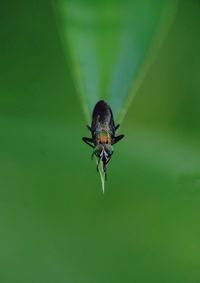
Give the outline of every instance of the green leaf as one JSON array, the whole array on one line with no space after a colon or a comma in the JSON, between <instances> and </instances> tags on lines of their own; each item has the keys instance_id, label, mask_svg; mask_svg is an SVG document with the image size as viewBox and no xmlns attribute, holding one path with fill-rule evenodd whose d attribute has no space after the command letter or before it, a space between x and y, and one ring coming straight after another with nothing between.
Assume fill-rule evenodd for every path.
<instances>
[{"instance_id":1,"label":"green leaf","mask_svg":"<svg viewBox=\"0 0 200 283\"><path fill-rule=\"evenodd\" d=\"M56 4L60 33L62 37L68 60L71 62L71 67L77 90L81 98L84 110L88 121L90 120L91 112L96 102L101 99L106 100L111 106L117 119L121 120L128 108L132 99L146 72L148 66L154 57L167 33L173 18L177 5L178 0L152 0L140 1L126 0L122 1L106 0L57 0Z\"/></svg>"},{"instance_id":2,"label":"green leaf","mask_svg":"<svg viewBox=\"0 0 200 283\"><path fill-rule=\"evenodd\" d=\"M68 61L70 61L76 88L81 98L84 111L89 123L92 110L97 101L101 99L106 100L113 110L115 119L121 121L125 114L146 72L147 68L151 62L166 35L174 15L178 0L162 0L140 1L126 0L122 1L104 0L57 0L57 7L60 32L62 37L66 52ZM101 162L99 169L102 185L102 189L104 193L105 174Z\"/></svg>"}]
</instances>

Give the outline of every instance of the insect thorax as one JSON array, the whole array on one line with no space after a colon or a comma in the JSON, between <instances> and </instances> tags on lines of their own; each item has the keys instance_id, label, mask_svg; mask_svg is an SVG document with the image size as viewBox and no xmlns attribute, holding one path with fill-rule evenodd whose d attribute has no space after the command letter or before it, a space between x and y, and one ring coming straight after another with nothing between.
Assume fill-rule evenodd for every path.
<instances>
[{"instance_id":1,"label":"insect thorax","mask_svg":"<svg viewBox=\"0 0 200 283\"><path fill-rule=\"evenodd\" d=\"M97 133L97 144L110 144L111 142L111 137L108 131L107 131L103 129L101 131Z\"/></svg>"}]
</instances>

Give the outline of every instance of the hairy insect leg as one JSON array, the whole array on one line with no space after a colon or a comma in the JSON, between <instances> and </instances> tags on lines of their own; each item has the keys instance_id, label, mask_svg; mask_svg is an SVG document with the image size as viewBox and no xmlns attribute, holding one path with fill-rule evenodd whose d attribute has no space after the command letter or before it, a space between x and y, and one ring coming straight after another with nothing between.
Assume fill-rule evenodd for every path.
<instances>
[{"instance_id":1,"label":"hairy insect leg","mask_svg":"<svg viewBox=\"0 0 200 283\"><path fill-rule=\"evenodd\" d=\"M87 144L93 148L94 148L94 145L90 143L93 143L93 139L91 138L83 137L82 140Z\"/></svg>"},{"instance_id":2,"label":"hairy insect leg","mask_svg":"<svg viewBox=\"0 0 200 283\"><path fill-rule=\"evenodd\" d=\"M124 138L124 135L118 135L120 136L116 136L114 139L113 145L114 144L118 142L123 138Z\"/></svg>"}]
</instances>

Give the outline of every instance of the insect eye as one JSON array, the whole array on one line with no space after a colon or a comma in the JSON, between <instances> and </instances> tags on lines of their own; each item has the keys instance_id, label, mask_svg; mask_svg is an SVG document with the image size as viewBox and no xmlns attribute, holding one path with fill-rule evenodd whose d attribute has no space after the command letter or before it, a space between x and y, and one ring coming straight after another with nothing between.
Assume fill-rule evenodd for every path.
<instances>
[{"instance_id":1,"label":"insect eye","mask_svg":"<svg viewBox=\"0 0 200 283\"><path fill-rule=\"evenodd\" d=\"M100 157L102 150L103 150L103 146L100 144L99 144L95 147L94 151L95 155L99 157Z\"/></svg>"},{"instance_id":2,"label":"insect eye","mask_svg":"<svg viewBox=\"0 0 200 283\"><path fill-rule=\"evenodd\" d=\"M113 152L113 149L111 145L110 144L106 144L105 146L105 150L108 155L111 156Z\"/></svg>"}]
</instances>

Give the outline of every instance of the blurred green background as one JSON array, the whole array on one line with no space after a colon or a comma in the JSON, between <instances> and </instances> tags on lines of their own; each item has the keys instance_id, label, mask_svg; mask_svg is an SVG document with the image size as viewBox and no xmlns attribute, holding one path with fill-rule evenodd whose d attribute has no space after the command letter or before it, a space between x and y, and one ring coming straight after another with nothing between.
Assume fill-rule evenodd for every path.
<instances>
[{"instance_id":1,"label":"blurred green background","mask_svg":"<svg viewBox=\"0 0 200 283\"><path fill-rule=\"evenodd\" d=\"M85 118L72 80L72 76L60 42L51 1L5 1L1 2L0 17L0 146L0 282L56 282L99 283L105 282L200 282L200 161L199 132L200 112L200 52L200 2L196 0L181 0L175 20L169 33L136 96L122 125L120 132L125 134L127 139L115 146L115 153L108 169L108 180L106 184L106 193L102 196L99 177L95 170L95 165L90 159L91 150L80 139L87 134Z\"/></svg>"}]
</instances>

